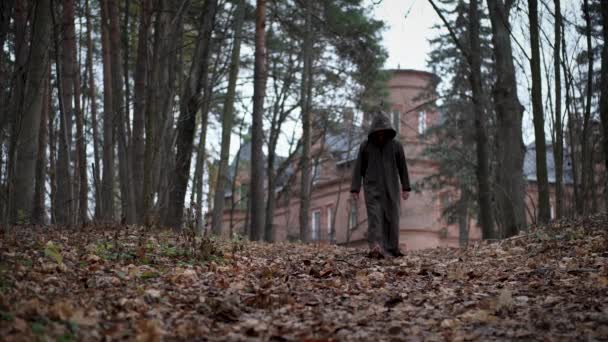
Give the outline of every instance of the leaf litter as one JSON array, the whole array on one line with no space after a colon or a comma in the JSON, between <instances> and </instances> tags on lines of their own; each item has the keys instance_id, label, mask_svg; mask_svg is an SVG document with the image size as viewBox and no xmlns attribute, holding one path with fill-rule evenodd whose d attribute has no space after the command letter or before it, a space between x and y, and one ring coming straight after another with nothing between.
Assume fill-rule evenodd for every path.
<instances>
[{"instance_id":1,"label":"leaf litter","mask_svg":"<svg viewBox=\"0 0 608 342\"><path fill-rule=\"evenodd\" d=\"M59 228L19 227L3 234L0 240L0 339L7 341L36 340L125 340L148 341L175 340L282 341L517 340L608 340L608 219L604 214L580 219L560 221L503 241L475 244L466 249L437 249L406 252L403 257L391 259L373 259L363 250L339 247L283 243L252 243L237 238L227 241L130 226L89 226L77 231Z\"/></svg>"}]
</instances>

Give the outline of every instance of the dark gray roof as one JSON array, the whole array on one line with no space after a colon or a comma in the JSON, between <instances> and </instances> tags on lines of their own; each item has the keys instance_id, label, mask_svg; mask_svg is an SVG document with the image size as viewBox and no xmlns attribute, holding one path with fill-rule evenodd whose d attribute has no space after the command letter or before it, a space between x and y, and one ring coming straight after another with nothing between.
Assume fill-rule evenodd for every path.
<instances>
[{"instance_id":1,"label":"dark gray roof","mask_svg":"<svg viewBox=\"0 0 608 342\"><path fill-rule=\"evenodd\" d=\"M335 158L338 165L349 162L356 159L360 143L365 139L364 131L360 126L352 125L351 123L350 127L343 127L343 130L332 132L328 131L326 134L326 141L327 149L332 155Z\"/></svg>"},{"instance_id":2,"label":"dark gray roof","mask_svg":"<svg viewBox=\"0 0 608 342\"><path fill-rule=\"evenodd\" d=\"M526 152L524 158L523 173L526 180L534 182L537 181L536 168L536 147L534 143L532 143L526 146ZM551 142L546 143L547 148L546 157L547 161L548 181L553 184L556 180L555 169L555 163L553 150ZM566 149L564 151L564 162L563 169L564 167L563 176L564 184L573 184L572 168L569 155Z\"/></svg>"}]
</instances>

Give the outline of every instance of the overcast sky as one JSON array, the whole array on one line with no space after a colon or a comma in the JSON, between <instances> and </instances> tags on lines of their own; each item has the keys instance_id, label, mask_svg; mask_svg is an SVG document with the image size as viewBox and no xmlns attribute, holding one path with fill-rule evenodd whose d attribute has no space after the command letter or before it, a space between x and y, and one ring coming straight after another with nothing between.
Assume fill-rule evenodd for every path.
<instances>
[{"instance_id":1,"label":"overcast sky","mask_svg":"<svg viewBox=\"0 0 608 342\"><path fill-rule=\"evenodd\" d=\"M426 58L431 49L427 40L437 34L432 29L433 25L439 22L439 19L427 0L369 0L374 9L374 15L376 19L385 21L387 28L383 35L383 44L388 52L389 56L385 66L387 68L395 68L428 70L426 63Z\"/></svg>"}]
</instances>

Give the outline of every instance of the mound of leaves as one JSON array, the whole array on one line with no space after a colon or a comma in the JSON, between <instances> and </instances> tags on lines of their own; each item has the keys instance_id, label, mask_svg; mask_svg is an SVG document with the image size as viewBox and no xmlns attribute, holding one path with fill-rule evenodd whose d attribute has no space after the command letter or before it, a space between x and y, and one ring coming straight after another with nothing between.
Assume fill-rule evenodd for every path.
<instances>
[{"instance_id":1,"label":"mound of leaves","mask_svg":"<svg viewBox=\"0 0 608 342\"><path fill-rule=\"evenodd\" d=\"M473 245L466 249L437 249L405 253L403 257L392 259L370 259L364 250L286 243L251 243L237 238L226 241L134 227L90 227L80 230L22 227L3 234L0 244L0 340L139 340L318 341L345 340L375 341L386 340L608 340L608 218L602 215L577 220L563 221L497 243Z\"/></svg>"}]
</instances>

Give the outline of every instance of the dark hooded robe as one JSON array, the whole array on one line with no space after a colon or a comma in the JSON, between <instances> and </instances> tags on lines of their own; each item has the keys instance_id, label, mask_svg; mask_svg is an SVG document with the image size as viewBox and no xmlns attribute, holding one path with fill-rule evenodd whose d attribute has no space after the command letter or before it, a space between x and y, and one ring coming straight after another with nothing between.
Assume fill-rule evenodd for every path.
<instances>
[{"instance_id":1,"label":"dark hooded robe","mask_svg":"<svg viewBox=\"0 0 608 342\"><path fill-rule=\"evenodd\" d=\"M379 114L374 117L368 134L368 138L361 143L353 172L351 192L359 193L363 178L363 182L368 220L368 241L371 246L379 245L385 251L393 255L399 255L399 222L401 191L411 191L403 146L395 137L396 132L388 118L384 114ZM382 143L378 142L377 135L382 130L385 137Z\"/></svg>"}]
</instances>

